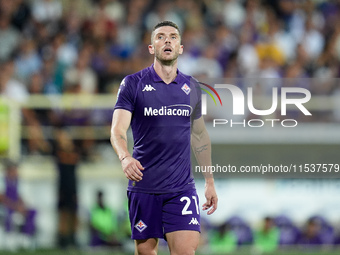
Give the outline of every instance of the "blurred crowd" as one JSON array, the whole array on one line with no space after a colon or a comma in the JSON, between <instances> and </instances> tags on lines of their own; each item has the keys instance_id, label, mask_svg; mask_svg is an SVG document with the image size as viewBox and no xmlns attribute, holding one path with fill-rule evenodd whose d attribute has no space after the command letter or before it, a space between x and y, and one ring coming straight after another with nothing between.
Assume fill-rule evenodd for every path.
<instances>
[{"instance_id":1,"label":"blurred crowd","mask_svg":"<svg viewBox=\"0 0 340 255\"><path fill-rule=\"evenodd\" d=\"M210 79L227 78L285 78L298 79L293 85L307 88L315 95L329 95L340 94L340 88L335 79L340 75L340 26L340 1L310 0L195 0L125 0L0 0L0 95L22 102L31 94L110 94L116 92L121 81L126 75L136 72L150 65L154 57L148 53L147 47L153 26L159 21L170 20L178 24L181 30L184 52L179 61L179 69L187 74ZM28 141L29 151L42 151L50 153L51 149L48 143L44 142L41 125L72 125L100 124L109 125L112 111L97 113L82 111L61 112L42 110L31 110L26 109L23 113L25 124L31 127L28 136L41 142ZM334 117L334 113L322 112L316 115L316 120L327 121ZM271 94L271 86L264 82L257 89L258 94ZM314 78L312 82L301 82L301 78Z\"/></svg>"},{"instance_id":2,"label":"blurred crowd","mask_svg":"<svg viewBox=\"0 0 340 255\"><path fill-rule=\"evenodd\" d=\"M340 239L337 231L325 218L316 215L309 218L302 226L298 226L288 217L283 215L275 217L265 217L259 227L255 228L251 228L244 219L237 216L231 217L222 224L218 226L212 227L205 223L205 231L202 237L206 236L205 241L206 246L211 251L219 254L232 252L243 247L251 247L255 254L260 254L282 250L287 252L291 251L316 252L329 251L333 249L338 249Z\"/></svg>"},{"instance_id":3,"label":"blurred crowd","mask_svg":"<svg viewBox=\"0 0 340 255\"><path fill-rule=\"evenodd\" d=\"M270 78L286 77L290 78L317 77L325 79L339 77L340 43L340 30L338 25L340 8L340 1L306 0L301 1L289 0L270 1L266 0L210 0L188 1L134 0L125 1L117 0L16 0L10 1L0 0L0 59L3 67L14 61L14 72L2 68L2 79L7 75L14 76L17 80L13 86L29 93L64 93L70 90L82 93L111 93L125 75L130 74L150 65L153 61L146 48L150 41L150 32L155 24L162 20L171 20L178 24L181 30L185 52L180 61L180 68L185 73L196 75L206 74L209 78L234 77L249 77L254 76ZM329 94L336 88L327 82L322 86L314 86L313 92L321 94ZM10 89L3 84L1 89L3 93L12 93Z\"/></svg>"}]
</instances>

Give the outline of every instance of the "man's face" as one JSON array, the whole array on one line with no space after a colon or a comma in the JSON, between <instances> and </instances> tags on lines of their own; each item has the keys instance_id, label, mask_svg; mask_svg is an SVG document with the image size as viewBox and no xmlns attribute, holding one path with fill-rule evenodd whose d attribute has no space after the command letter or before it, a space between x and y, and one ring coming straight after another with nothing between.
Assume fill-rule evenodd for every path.
<instances>
[{"instance_id":1,"label":"man's face","mask_svg":"<svg viewBox=\"0 0 340 255\"><path fill-rule=\"evenodd\" d=\"M152 34L152 44L148 46L150 54L155 54L155 58L163 64L166 65L172 65L177 59L179 55L183 53L183 45L180 45L180 36L177 29L173 27L169 26L164 26L156 29Z\"/></svg>"}]
</instances>

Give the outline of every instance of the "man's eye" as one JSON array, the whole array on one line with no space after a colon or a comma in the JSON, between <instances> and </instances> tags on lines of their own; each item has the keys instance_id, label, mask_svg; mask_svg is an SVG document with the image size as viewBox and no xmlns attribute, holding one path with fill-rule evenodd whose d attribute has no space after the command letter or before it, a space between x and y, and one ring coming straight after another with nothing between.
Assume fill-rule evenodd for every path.
<instances>
[{"instance_id":1,"label":"man's eye","mask_svg":"<svg viewBox=\"0 0 340 255\"><path fill-rule=\"evenodd\" d=\"M177 37L176 36L172 36L172 39L176 39Z\"/></svg>"},{"instance_id":2,"label":"man's eye","mask_svg":"<svg viewBox=\"0 0 340 255\"><path fill-rule=\"evenodd\" d=\"M163 39L163 36L158 36L158 39Z\"/></svg>"}]
</instances>

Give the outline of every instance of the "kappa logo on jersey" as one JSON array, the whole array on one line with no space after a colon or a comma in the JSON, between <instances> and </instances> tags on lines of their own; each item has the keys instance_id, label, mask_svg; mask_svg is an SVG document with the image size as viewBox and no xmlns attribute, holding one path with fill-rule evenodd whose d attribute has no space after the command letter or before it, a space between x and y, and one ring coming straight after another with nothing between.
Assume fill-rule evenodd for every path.
<instances>
[{"instance_id":1,"label":"kappa logo on jersey","mask_svg":"<svg viewBox=\"0 0 340 255\"><path fill-rule=\"evenodd\" d=\"M200 225L197 219L193 217L190 222L189 225L191 224L196 225Z\"/></svg>"},{"instance_id":2,"label":"kappa logo on jersey","mask_svg":"<svg viewBox=\"0 0 340 255\"><path fill-rule=\"evenodd\" d=\"M124 78L121 83L120 86L124 86L125 88L125 78ZM119 96L119 95L121 91L121 88L119 88L117 94L117 101Z\"/></svg>"},{"instance_id":3,"label":"kappa logo on jersey","mask_svg":"<svg viewBox=\"0 0 340 255\"><path fill-rule=\"evenodd\" d=\"M185 83L182 87L181 89L182 89L188 96L191 90L189 86Z\"/></svg>"},{"instance_id":4,"label":"kappa logo on jersey","mask_svg":"<svg viewBox=\"0 0 340 255\"><path fill-rule=\"evenodd\" d=\"M117 101L119 96L119 95L121 91L121 89L119 87L117 94Z\"/></svg>"},{"instance_id":5,"label":"kappa logo on jersey","mask_svg":"<svg viewBox=\"0 0 340 255\"><path fill-rule=\"evenodd\" d=\"M150 91L157 90L155 88L150 85L145 85L144 89L141 91Z\"/></svg>"},{"instance_id":6,"label":"kappa logo on jersey","mask_svg":"<svg viewBox=\"0 0 340 255\"><path fill-rule=\"evenodd\" d=\"M120 85L123 86L125 86L125 78L124 78L121 83Z\"/></svg>"},{"instance_id":7,"label":"kappa logo on jersey","mask_svg":"<svg viewBox=\"0 0 340 255\"><path fill-rule=\"evenodd\" d=\"M135 226L136 229L140 232L144 231L147 227L147 225L141 220L139 220L139 221Z\"/></svg>"}]
</instances>

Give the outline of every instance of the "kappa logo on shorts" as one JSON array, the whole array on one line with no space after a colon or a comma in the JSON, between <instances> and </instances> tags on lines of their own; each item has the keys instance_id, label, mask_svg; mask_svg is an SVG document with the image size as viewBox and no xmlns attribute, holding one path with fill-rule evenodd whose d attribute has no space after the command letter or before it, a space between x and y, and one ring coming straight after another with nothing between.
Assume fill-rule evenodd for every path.
<instances>
[{"instance_id":1,"label":"kappa logo on shorts","mask_svg":"<svg viewBox=\"0 0 340 255\"><path fill-rule=\"evenodd\" d=\"M189 225L191 224L196 225L200 225L197 219L193 217L190 222Z\"/></svg>"},{"instance_id":2,"label":"kappa logo on shorts","mask_svg":"<svg viewBox=\"0 0 340 255\"><path fill-rule=\"evenodd\" d=\"M141 220L139 220L139 221L135 226L136 229L140 232L144 231L147 227L147 225Z\"/></svg>"},{"instance_id":3,"label":"kappa logo on shorts","mask_svg":"<svg viewBox=\"0 0 340 255\"><path fill-rule=\"evenodd\" d=\"M182 87L181 89L182 89L188 96L191 90L189 86L185 83Z\"/></svg>"}]
</instances>

